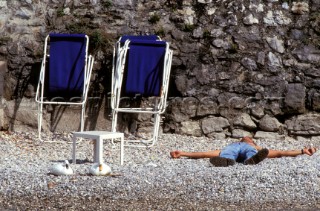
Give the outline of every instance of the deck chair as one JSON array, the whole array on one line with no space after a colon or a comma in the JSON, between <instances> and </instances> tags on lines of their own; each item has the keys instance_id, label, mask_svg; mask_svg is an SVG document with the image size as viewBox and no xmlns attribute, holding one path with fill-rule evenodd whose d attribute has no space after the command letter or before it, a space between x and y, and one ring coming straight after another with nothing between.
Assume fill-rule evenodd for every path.
<instances>
[{"instance_id":1,"label":"deck chair","mask_svg":"<svg viewBox=\"0 0 320 211\"><path fill-rule=\"evenodd\" d=\"M141 140L125 140L125 146L140 147L152 147L156 142L158 138L161 116L164 112L166 108L166 102L168 91L170 71L171 70L172 52L169 48L169 43L163 41L157 36L152 35L150 36L124 36L119 39L115 46L114 51L112 77L111 99L112 113L112 131L116 133L117 127L118 113L141 113L152 114L154 118L154 121L152 138ZM133 96L140 95L147 98L151 97L155 99L155 104L151 107L121 107L120 102L123 97Z\"/></svg>"},{"instance_id":2,"label":"deck chair","mask_svg":"<svg viewBox=\"0 0 320 211\"><path fill-rule=\"evenodd\" d=\"M43 104L68 105L76 105L81 106L81 113L80 130L83 131L84 125L85 108L94 58L88 54L89 37L84 34L57 34L51 33L45 38L44 52L35 99L38 104L38 130L39 140L41 138L43 111Z\"/></svg>"}]
</instances>

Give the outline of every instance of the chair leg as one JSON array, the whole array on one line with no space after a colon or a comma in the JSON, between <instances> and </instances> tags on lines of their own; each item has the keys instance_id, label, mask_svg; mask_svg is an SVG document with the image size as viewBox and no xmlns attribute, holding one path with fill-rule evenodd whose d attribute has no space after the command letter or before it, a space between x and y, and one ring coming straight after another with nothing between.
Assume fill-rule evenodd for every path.
<instances>
[{"instance_id":1,"label":"chair leg","mask_svg":"<svg viewBox=\"0 0 320 211\"><path fill-rule=\"evenodd\" d=\"M155 120L154 125L153 138L151 146L153 146L157 141L159 133L160 121L161 115L159 114L155 114L155 118L154 116Z\"/></svg>"},{"instance_id":2,"label":"chair leg","mask_svg":"<svg viewBox=\"0 0 320 211\"><path fill-rule=\"evenodd\" d=\"M112 132L116 132L117 124L117 115L118 117L117 113L119 112L116 111L111 112L113 113L112 124Z\"/></svg>"},{"instance_id":3,"label":"chair leg","mask_svg":"<svg viewBox=\"0 0 320 211\"><path fill-rule=\"evenodd\" d=\"M73 138L73 153L72 151L73 164L76 164L76 141L77 137L73 136L72 140Z\"/></svg>"},{"instance_id":4,"label":"chair leg","mask_svg":"<svg viewBox=\"0 0 320 211\"><path fill-rule=\"evenodd\" d=\"M38 106L38 136L41 141L41 137L42 123L43 107L43 105L41 102Z\"/></svg>"},{"instance_id":5,"label":"chair leg","mask_svg":"<svg viewBox=\"0 0 320 211\"><path fill-rule=\"evenodd\" d=\"M124 137L122 134L121 138L120 147L120 165L123 165L124 161Z\"/></svg>"},{"instance_id":6,"label":"chair leg","mask_svg":"<svg viewBox=\"0 0 320 211\"><path fill-rule=\"evenodd\" d=\"M85 108L85 104L83 104L82 107L81 116L80 131L82 132L84 128L84 122Z\"/></svg>"}]
</instances>

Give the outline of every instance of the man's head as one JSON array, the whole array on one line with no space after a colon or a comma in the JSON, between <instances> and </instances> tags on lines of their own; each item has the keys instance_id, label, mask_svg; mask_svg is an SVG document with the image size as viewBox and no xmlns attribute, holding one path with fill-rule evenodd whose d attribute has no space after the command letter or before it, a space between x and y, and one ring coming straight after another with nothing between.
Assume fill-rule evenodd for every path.
<instances>
[{"instance_id":1,"label":"man's head","mask_svg":"<svg viewBox=\"0 0 320 211\"><path fill-rule=\"evenodd\" d=\"M256 145L252 138L247 136L245 138L244 136L241 140L241 142L244 142L252 145Z\"/></svg>"}]
</instances>

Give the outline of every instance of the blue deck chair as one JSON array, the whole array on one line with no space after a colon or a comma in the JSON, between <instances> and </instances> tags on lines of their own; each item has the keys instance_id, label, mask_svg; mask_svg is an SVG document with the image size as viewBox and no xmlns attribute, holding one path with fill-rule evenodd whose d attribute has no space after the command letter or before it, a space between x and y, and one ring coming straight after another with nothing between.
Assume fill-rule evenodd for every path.
<instances>
[{"instance_id":1,"label":"blue deck chair","mask_svg":"<svg viewBox=\"0 0 320 211\"><path fill-rule=\"evenodd\" d=\"M94 58L90 54L88 57L88 51L89 37L84 34L57 34L51 33L45 38L44 52L36 95L35 99L38 104L38 135L41 140L43 109L43 104L70 105L78 105L82 107L81 116L80 130L83 131L84 121L85 107Z\"/></svg>"},{"instance_id":2,"label":"blue deck chair","mask_svg":"<svg viewBox=\"0 0 320 211\"><path fill-rule=\"evenodd\" d=\"M172 50L169 49L169 42L161 41L159 37L153 35L151 36L122 36L116 44L114 55L114 64L112 80L112 92L111 103L113 112L112 125L112 131L116 133L117 127L117 117L119 112L128 113L146 113L155 115L154 126L152 138L147 140L126 140L126 146L147 147L153 146L156 142L158 137L160 122L160 115L165 111L171 65L172 57ZM155 104L151 107L142 107L136 108L120 107L120 101L123 96L135 96L137 94L144 97L150 97L155 98Z\"/></svg>"}]
</instances>

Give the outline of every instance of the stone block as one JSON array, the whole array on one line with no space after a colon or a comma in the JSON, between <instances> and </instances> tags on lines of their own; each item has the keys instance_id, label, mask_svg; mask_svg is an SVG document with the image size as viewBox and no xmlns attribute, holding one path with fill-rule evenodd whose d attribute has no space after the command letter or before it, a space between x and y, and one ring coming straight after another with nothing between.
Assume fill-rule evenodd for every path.
<instances>
[{"instance_id":1,"label":"stone block","mask_svg":"<svg viewBox=\"0 0 320 211\"><path fill-rule=\"evenodd\" d=\"M4 106L5 108L5 112L6 116L9 120L10 124L10 128L15 131L18 127L19 129L21 125L24 125L31 128L37 128L37 106L34 101L32 98L32 100L28 99L23 99L19 101L14 100L10 101L6 101Z\"/></svg>"},{"instance_id":2,"label":"stone block","mask_svg":"<svg viewBox=\"0 0 320 211\"><path fill-rule=\"evenodd\" d=\"M302 84L297 83L293 84L288 84L284 102L285 104L285 109L287 113L294 114L304 113L306 108L305 107L306 87Z\"/></svg>"},{"instance_id":3,"label":"stone block","mask_svg":"<svg viewBox=\"0 0 320 211\"><path fill-rule=\"evenodd\" d=\"M263 140L267 142L269 140L283 140L285 139L285 135L282 135L277 133L271 132L257 131L255 135L254 136L255 139L258 139Z\"/></svg>"},{"instance_id":4,"label":"stone block","mask_svg":"<svg viewBox=\"0 0 320 211\"><path fill-rule=\"evenodd\" d=\"M320 115L317 113L307 113L309 114L305 114L297 116L292 117L292 118L285 121L285 124L289 133L289 134L294 135L308 136L313 135L311 136L316 136L320 135Z\"/></svg>"},{"instance_id":5,"label":"stone block","mask_svg":"<svg viewBox=\"0 0 320 211\"><path fill-rule=\"evenodd\" d=\"M7 66L5 61L0 61L0 96L3 96L4 78L4 75L6 71Z\"/></svg>"},{"instance_id":6,"label":"stone block","mask_svg":"<svg viewBox=\"0 0 320 211\"><path fill-rule=\"evenodd\" d=\"M202 134L199 122L197 121L187 121L185 122L181 122L182 127L181 128L181 133L184 134L194 136L201 136Z\"/></svg>"},{"instance_id":7,"label":"stone block","mask_svg":"<svg viewBox=\"0 0 320 211\"><path fill-rule=\"evenodd\" d=\"M259 121L259 128L264 131L271 132L275 132L279 131L282 127L282 124L274 117L272 117L267 114Z\"/></svg>"},{"instance_id":8,"label":"stone block","mask_svg":"<svg viewBox=\"0 0 320 211\"><path fill-rule=\"evenodd\" d=\"M4 115L4 111L3 108L0 108L0 129L4 128L4 123L5 125L4 121L5 121Z\"/></svg>"},{"instance_id":9,"label":"stone block","mask_svg":"<svg viewBox=\"0 0 320 211\"><path fill-rule=\"evenodd\" d=\"M247 136L252 137L252 134L250 132L240 129L233 129L232 132L232 137L235 138L240 138L245 137Z\"/></svg>"},{"instance_id":10,"label":"stone block","mask_svg":"<svg viewBox=\"0 0 320 211\"><path fill-rule=\"evenodd\" d=\"M203 119L201 123L201 127L204 134L209 134L213 132L221 132L226 128L230 126L230 125L227 119L222 117L208 117L210 118Z\"/></svg>"}]
</instances>

